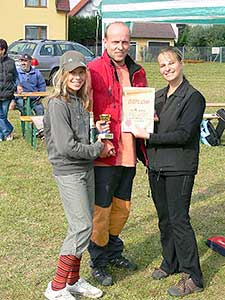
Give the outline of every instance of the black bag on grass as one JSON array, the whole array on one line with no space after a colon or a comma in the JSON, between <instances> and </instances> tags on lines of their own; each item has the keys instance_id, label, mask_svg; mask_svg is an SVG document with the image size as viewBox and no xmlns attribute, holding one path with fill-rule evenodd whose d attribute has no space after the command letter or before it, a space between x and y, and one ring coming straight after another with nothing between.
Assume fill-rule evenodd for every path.
<instances>
[{"instance_id":1,"label":"black bag on grass","mask_svg":"<svg viewBox=\"0 0 225 300\"><path fill-rule=\"evenodd\" d=\"M200 129L200 140L202 144L205 144L209 146L218 146L220 143L220 139L218 135L216 130L210 120L204 120L201 122Z\"/></svg>"},{"instance_id":2,"label":"black bag on grass","mask_svg":"<svg viewBox=\"0 0 225 300\"><path fill-rule=\"evenodd\" d=\"M219 138L220 140L225 130L225 111L222 107L222 109L220 109L216 111L216 115L219 117L217 126L216 127L216 131Z\"/></svg>"}]
</instances>

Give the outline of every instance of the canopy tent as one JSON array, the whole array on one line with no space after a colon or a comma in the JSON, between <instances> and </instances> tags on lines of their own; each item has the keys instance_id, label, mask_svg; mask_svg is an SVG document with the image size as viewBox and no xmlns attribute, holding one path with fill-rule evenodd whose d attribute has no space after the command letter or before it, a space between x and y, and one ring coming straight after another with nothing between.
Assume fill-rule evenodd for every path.
<instances>
[{"instance_id":1,"label":"canopy tent","mask_svg":"<svg viewBox=\"0 0 225 300\"><path fill-rule=\"evenodd\" d=\"M101 7L102 22L105 24L118 20L126 22L139 22L137 21L146 22L161 22L194 24L225 24L225 0L102 0Z\"/></svg>"}]
</instances>

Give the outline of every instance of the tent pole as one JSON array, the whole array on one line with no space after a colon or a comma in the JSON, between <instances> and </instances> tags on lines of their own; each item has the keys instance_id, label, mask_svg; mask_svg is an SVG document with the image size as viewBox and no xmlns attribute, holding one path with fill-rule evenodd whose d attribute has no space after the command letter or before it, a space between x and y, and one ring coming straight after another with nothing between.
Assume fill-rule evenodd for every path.
<instances>
[{"instance_id":1,"label":"tent pole","mask_svg":"<svg viewBox=\"0 0 225 300\"><path fill-rule=\"evenodd\" d=\"M102 55L104 51L104 40L103 42L104 38L106 24L104 21L103 17L102 20Z\"/></svg>"}]
</instances>

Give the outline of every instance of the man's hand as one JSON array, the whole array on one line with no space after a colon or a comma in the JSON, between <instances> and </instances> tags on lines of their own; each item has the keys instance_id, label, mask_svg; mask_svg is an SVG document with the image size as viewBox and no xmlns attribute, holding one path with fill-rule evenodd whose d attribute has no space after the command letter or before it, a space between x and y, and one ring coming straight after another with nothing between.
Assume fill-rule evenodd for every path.
<instances>
[{"instance_id":1,"label":"man's hand","mask_svg":"<svg viewBox=\"0 0 225 300\"><path fill-rule=\"evenodd\" d=\"M20 94L24 91L23 90L22 86L18 85L17 88L17 93Z\"/></svg>"}]
</instances>

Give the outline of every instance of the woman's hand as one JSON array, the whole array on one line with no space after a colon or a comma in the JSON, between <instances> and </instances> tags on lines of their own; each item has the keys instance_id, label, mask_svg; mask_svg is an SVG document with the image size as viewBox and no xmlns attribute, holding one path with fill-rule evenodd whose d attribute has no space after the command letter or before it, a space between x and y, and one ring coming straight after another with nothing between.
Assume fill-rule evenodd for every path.
<instances>
[{"instance_id":1,"label":"woman's hand","mask_svg":"<svg viewBox=\"0 0 225 300\"><path fill-rule=\"evenodd\" d=\"M111 142L108 140L104 140L104 147L101 153L100 152L100 157L103 158L109 157L111 156L115 156L116 154L115 149L112 143L113 142Z\"/></svg>"},{"instance_id":2,"label":"woman's hand","mask_svg":"<svg viewBox=\"0 0 225 300\"><path fill-rule=\"evenodd\" d=\"M103 120L102 121L100 120L96 122L96 126L97 130L101 133L102 132L110 132L110 121L106 122Z\"/></svg>"},{"instance_id":3,"label":"woman's hand","mask_svg":"<svg viewBox=\"0 0 225 300\"><path fill-rule=\"evenodd\" d=\"M102 145L103 146L104 146L104 141L103 143L102 139L100 135L97 135L96 140L96 141L101 143ZM103 149L104 149L105 148L103 148ZM102 149L102 151L103 151L103 150Z\"/></svg>"},{"instance_id":4,"label":"woman's hand","mask_svg":"<svg viewBox=\"0 0 225 300\"><path fill-rule=\"evenodd\" d=\"M156 112L154 114L154 121L157 122L159 121L159 118Z\"/></svg>"},{"instance_id":5,"label":"woman's hand","mask_svg":"<svg viewBox=\"0 0 225 300\"><path fill-rule=\"evenodd\" d=\"M131 133L136 137L134 138L138 138L149 139L149 135L150 135L146 130L139 127L135 125L133 125L131 129Z\"/></svg>"},{"instance_id":6,"label":"woman's hand","mask_svg":"<svg viewBox=\"0 0 225 300\"><path fill-rule=\"evenodd\" d=\"M100 143L104 144L102 141L102 139L100 135L97 135L96 137L96 141L98 142L102 142Z\"/></svg>"}]
</instances>

